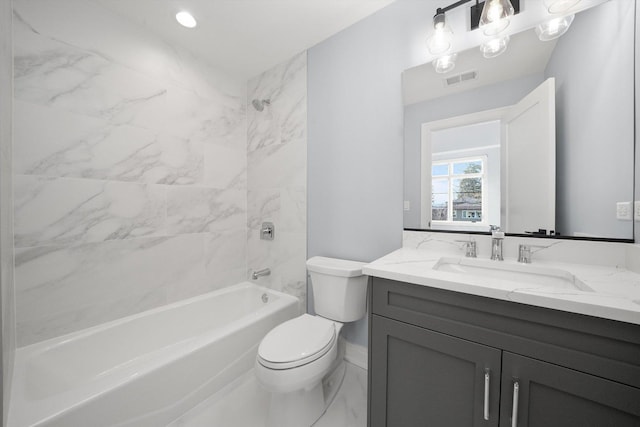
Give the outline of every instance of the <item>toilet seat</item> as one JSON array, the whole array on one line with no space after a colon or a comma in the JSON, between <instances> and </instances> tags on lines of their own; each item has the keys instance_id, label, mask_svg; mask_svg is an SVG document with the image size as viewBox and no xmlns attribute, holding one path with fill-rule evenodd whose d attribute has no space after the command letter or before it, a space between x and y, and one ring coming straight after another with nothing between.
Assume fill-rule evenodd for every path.
<instances>
[{"instance_id":1,"label":"toilet seat","mask_svg":"<svg viewBox=\"0 0 640 427\"><path fill-rule=\"evenodd\" d=\"M258 360L260 364L270 369L281 370L295 368L315 361L327 353L335 344L337 338L335 322L321 317L304 314L299 317L283 323L272 330L266 335L260 344L258 351Z\"/></svg>"}]
</instances>

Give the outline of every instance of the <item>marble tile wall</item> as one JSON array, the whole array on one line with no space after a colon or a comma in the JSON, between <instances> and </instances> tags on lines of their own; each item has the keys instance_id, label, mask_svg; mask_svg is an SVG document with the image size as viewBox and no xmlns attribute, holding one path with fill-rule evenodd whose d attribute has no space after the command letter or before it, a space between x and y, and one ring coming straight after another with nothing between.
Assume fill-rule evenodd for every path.
<instances>
[{"instance_id":1,"label":"marble tile wall","mask_svg":"<svg viewBox=\"0 0 640 427\"><path fill-rule=\"evenodd\" d=\"M258 281L266 286L298 296L303 311L306 306L306 264L307 242L306 238L307 198L306 180L307 172L307 70L306 51L248 81L247 113L248 143L247 154L247 183L248 269L255 270L269 267L272 272L270 276L262 277ZM260 240L259 231L263 221L272 221L275 226L275 237L273 241ZM257 111L251 104L254 99L271 101L262 112Z\"/></svg>"},{"instance_id":2,"label":"marble tile wall","mask_svg":"<svg viewBox=\"0 0 640 427\"><path fill-rule=\"evenodd\" d=\"M11 127L12 107L12 97L6 95L12 93L12 49L11 16L12 4L11 0L0 0L0 93L4 94L0 98L0 276L1 344L2 350L0 359L1 371L0 379L3 386L0 390L2 410L2 417L0 424L6 425L16 344L15 339L15 292L13 282L14 277L13 254L13 224L12 177L12 131Z\"/></svg>"},{"instance_id":3,"label":"marble tile wall","mask_svg":"<svg viewBox=\"0 0 640 427\"><path fill-rule=\"evenodd\" d=\"M245 280L247 267L247 163L246 82L232 80L191 56L189 52L167 43L92 2L80 0L15 0L14 5L14 111L15 273L18 346L23 346ZM292 184L287 203L296 204L298 187ZM287 146L283 141L266 149ZM284 126L284 131L295 132L296 128Z\"/></svg>"}]
</instances>

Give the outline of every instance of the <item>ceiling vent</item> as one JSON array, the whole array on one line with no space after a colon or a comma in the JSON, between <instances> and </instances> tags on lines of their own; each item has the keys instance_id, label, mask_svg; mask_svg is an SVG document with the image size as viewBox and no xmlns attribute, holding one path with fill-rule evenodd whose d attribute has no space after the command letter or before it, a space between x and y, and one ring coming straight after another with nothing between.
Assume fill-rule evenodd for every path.
<instances>
[{"instance_id":1,"label":"ceiling vent","mask_svg":"<svg viewBox=\"0 0 640 427\"><path fill-rule=\"evenodd\" d=\"M444 79L443 80L445 87L452 86L463 82L477 79L478 75L477 71L473 70L455 75Z\"/></svg>"}]
</instances>

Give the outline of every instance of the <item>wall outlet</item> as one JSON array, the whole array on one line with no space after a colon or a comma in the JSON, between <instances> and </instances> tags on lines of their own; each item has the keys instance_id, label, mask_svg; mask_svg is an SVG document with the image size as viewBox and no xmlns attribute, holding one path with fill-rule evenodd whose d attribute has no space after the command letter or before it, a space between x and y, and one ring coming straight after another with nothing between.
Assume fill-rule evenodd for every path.
<instances>
[{"instance_id":1,"label":"wall outlet","mask_svg":"<svg viewBox=\"0 0 640 427\"><path fill-rule=\"evenodd\" d=\"M404 211L410 211L410 201L406 200L404 202Z\"/></svg>"},{"instance_id":2,"label":"wall outlet","mask_svg":"<svg viewBox=\"0 0 640 427\"><path fill-rule=\"evenodd\" d=\"M618 202L617 205L616 218L619 220L632 220L632 203L630 202Z\"/></svg>"},{"instance_id":3,"label":"wall outlet","mask_svg":"<svg viewBox=\"0 0 640 427\"><path fill-rule=\"evenodd\" d=\"M634 214L634 220L636 221L640 221L640 201L635 201Z\"/></svg>"}]
</instances>

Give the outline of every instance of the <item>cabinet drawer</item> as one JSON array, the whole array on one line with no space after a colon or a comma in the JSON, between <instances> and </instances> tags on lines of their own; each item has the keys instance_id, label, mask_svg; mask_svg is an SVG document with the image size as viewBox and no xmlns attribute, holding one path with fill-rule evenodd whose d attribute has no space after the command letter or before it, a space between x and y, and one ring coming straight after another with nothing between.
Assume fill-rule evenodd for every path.
<instances>
[{"instance_id":1,"label":"cabinet drawer","mask_svg":"<svg viewBox=\"0 0 640 427\"><path fill-rule=\"evenodd\" d=\"M493 347L520 354L526 354L537 359L606 378L640 388L640 326L626 323L500 300L378 278L372 278L371 313L379 315Z\"/></svg>"}]
</instances>

